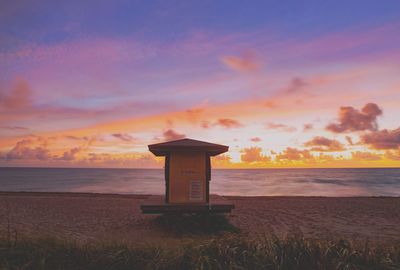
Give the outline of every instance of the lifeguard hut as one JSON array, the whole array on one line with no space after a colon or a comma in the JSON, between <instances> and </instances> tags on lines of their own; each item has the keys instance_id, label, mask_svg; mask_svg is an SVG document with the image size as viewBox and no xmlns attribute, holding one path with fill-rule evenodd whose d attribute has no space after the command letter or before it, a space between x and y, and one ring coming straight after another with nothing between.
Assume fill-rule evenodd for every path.
<instances>
[{"instance_id":1,"label":"lifeguard hut","mask_svg":"<svg viewBox=\"0 0 400 270\"><path fill-rule=\"evenodd\" d=\"M228 146L216 144L190 139L183 139L161 143L153 144L148 146L149 149L155 156L165 156L165 196L151 196L141 207L142 212L154 214L159 213L197 213L201 212L222 213L230 212L234 208L234 204L229 204L226 200L221 197L216 195L210 196L211 164L210 157L215 156L228 151Z\"/></svg>"}]
</instances>

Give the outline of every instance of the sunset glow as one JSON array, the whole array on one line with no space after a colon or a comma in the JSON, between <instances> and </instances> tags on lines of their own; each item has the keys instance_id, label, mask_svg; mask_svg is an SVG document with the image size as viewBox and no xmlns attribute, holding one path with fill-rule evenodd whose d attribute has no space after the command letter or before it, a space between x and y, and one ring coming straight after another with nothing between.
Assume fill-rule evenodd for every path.
<instances>
[{"instance_id":1,"label":"sunset glow","mask_svg":"<svg viewBox=\"0 0 400 270\"><path fill-rule=\"evenodd\" d=\"M148 144L187 137L230 146L226 154L213 158L213 168L345 167L400 167L400 2L390 1L374 9L364 0L365 10L356 4L336 3L314 4L312 9L298 2L280 6L265 3L244 7L231 2L217 1L180 2L173 5L168 1L131 2L88 3L83 7L73 4L48 2L46 6L9 1L0 6L0 166L85 167L157 168L163 167L163 158L154 157L147 149Z\"/></svg>"}]
</instances>

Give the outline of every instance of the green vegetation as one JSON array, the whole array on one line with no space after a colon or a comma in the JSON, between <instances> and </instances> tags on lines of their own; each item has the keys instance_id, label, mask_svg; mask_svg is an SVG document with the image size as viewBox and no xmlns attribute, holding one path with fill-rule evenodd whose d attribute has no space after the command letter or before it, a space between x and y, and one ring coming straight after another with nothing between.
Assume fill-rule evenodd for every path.
<instances>
[{"instance_id":1,"label":"green vegetation","mask_svg":"<svg viewBox=\"0 0 400 270\"><path fill-rule=\"evenodd\" d=\"M181 245L168 246L142 245L132 245L124 243L90 243L82 244L52 239L27 239L11 242L6 239L0 241L0 269L83 269L87 270L94 269L206 269L365 269L400 269L400 245L370 248L367 244L360 246L355 245L348 241L342 240L331 242L326 242L306 240L301 237L289 237L285 239L271 238L249 240L242 237L229 235L203 240L194 240L182 241Z\"/></svg>"}]
</instances>

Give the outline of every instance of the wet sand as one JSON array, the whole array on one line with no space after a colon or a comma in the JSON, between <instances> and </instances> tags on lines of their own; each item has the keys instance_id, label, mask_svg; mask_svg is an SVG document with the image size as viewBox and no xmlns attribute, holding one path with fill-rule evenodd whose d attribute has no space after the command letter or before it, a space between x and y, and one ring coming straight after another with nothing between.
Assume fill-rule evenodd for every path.
<instances>
[{"instance_id":1,"label":"wet sand","mask_svg":"<svg viewBox=\"0 0 400 270\"><path fill-rule=\"evenodd\" d=\"M155 215L143 215L140 211L139 205L148 196L142 195L84 194L72 193L24 193L0 192L0 235L6 235L9 227L13 234L17 232L18 237L44 237L48 236L71 239L80 241L93 240L111 240L141 242L155 242L180 239L188 236L176 234L159 227L155 221ZM376 197L339 198L325 197L225 197L235 204L235 208L232 213L227 215L229 222L240 230L239 234L249 237L273 234L283 238L286 234L301 233L305 238L323 239L344 238L362 242L367 239L372 242L383 243L400 242L400 198Z\"/></svg>"}]
</instances>

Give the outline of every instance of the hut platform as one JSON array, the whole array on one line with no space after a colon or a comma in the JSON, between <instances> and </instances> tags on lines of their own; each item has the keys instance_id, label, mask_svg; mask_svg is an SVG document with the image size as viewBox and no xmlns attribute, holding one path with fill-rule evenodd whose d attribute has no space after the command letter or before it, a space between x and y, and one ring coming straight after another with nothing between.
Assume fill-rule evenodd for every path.
<instances>
[{"instance_id":1,"label":"hut platform","mask_svg":"<svg viewBox=\"0 0 400 270\"><path fill-rule=\"evenodd\" d=\"M153 195L146 198L140 206L142 213L147 214L178 214L215 213L230 213L233 208L234 210L234 204L231 204L228 200L221 196L217 195L210 195L210 203L189 203L175 204L165 203L165 197L162 195Z\"/></svg>"}]
</instances>

